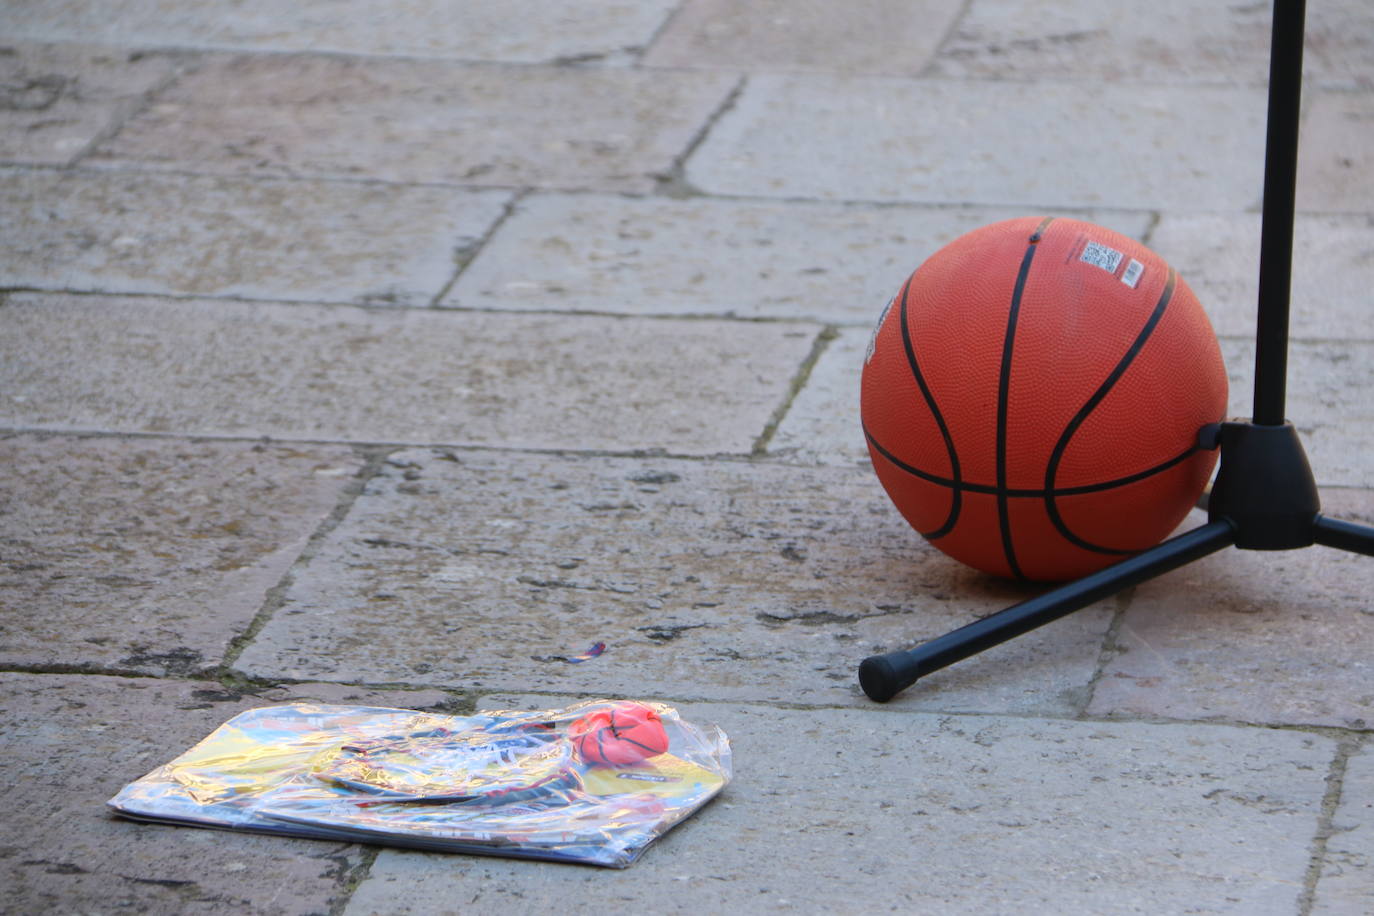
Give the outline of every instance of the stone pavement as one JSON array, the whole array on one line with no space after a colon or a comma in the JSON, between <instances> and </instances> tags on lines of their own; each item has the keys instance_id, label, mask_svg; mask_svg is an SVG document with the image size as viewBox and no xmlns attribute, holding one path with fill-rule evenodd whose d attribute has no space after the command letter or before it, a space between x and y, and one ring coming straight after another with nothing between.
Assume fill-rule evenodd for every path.
<instances>
[{"instance_id":1,"label":"stone pavement","mask_svg":"<svg viewBox=\"0 0 1374 916\"><path fill-rule=\"evenodd\" d=\"M873 320L910 269L962 231L1016 214L1065 212L1140 238L1180 268L1213 316L1232 379L1232 414L1248 415L1269 23L1267 5L1154 0L1145 15L1093 0L360 0L0 1L0 724L8 824L0 851L5 913L550 913L591 907L670 912L1374 913L1374 562L1322 548L1278 554L1225 551L939 673L883 707L859 693L854 672L862 657L934 636L1034 593L969 571L928 547L896 515L869 469L857 419L857 373ZM457 711L608 695L664 699L733 736L737 781L625 872L140 825L106 815L103 801L240 710L299 698ZM1332 515L1374 523L1374 8L1365 0L1311 0L1288 400ZM607 653L577 667L552 659L601 640Z\"/></svg>"}]
</instances>

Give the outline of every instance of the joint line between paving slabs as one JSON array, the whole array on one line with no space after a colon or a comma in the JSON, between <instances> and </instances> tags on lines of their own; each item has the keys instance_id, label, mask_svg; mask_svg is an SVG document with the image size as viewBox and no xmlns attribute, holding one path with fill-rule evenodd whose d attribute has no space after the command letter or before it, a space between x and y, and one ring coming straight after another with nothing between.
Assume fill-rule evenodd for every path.
<instances>
[{"instance_id":1,"label":"joint line between paving slabs","mask_svg":"<svg viewBox=\"0 0 1374 916\"><path fill-rule=\"evenodd\" d=\"M1359 747L1360 739L1352 735L1340 740L1325 779L1326 789L1322 802L1317 827L1311 843L1311 852L1301 892L1298 899L1298 916L1309 916L1313 910L1317 888L1326 859L1328 842L1334 831L1334 818L1341 799L1348 762Z\"/></svg>"},{"instance_id":2,"label":"joint line between paving slabs","mask_svg":"<svg viewBox=\"0 0 1374 916\"><path fill-rule=\"evenodd\" d=\"M820 330L808 355L804 358L785 395L782 402L769 419L762 432L751 448L751 456L757 457L765 455L768 447L777 430L789 411L796 398L807 383L817 363L832 341L838 337L838 329L832 325L828 325Z\"/></svg>"},{"instance_id":3,"label":"joint line between paving slabs","mask_svg":"<svg viewBox=\"0 0 1374 916\"><path fill-rule=\"evenodd\" d=\"M916 74L917 79L930 77L945 47L959 30L968 16L974 0L963 0L958 11L950 20L944 33L931 52L929 58Z\"/></svg>"},{"instance_id":4,"label":"joint line between paving slabs","mask_svg":"<svg viewBox=\"0 0 1374 916\"><path fill-rule=\"evenodd\" d=\"M1115 608L1103 638L1094 670L1084 689L1080 707L1076 712L1076 717L1085 717L1097 687L1110 661L1121 653L1119 638L1126 614L1132 604L1135 593L1135 586L1130 586L1114 594Z\"/></svg>"},{"instance_id":5,"label":"joint line between paving slabs","mask_svg":"<svg viewBox=\"0 0 1374 916\"><path fill-rule=\"evenodd\" d=\"M382 850L381 847L369 846L360 846L361 852L359 863L345 875L339 896L329 909L329 916L342 916L356 891L369 879L371 870Z\"/></svg>"},{"instance_id":6,"label":"joint line between paving slabs","mask_svg":"<svg viewBox=\"0 0 1374 916\"><path fill-rule=\"evenodd\" d=\"M419 307L387 305L371 302L331 299L287 298L276 296L263 298L238 294L202 293L155 290L128 290L112 291L95 288L84 288L61 286L26 286L0 286L0 296L12 294L28 294L55 297L59 296L77 298L144 300L179 303L225 302L248 305L262 305L344 307L394 315L401 308L415 308Z\"/></svg>"},{"instance_id":7,"label":"joint line between paving slabs","mask_svg":"<svg viewBox=\"0 0 1374 916\"><path fill-rule=\"evenodd\" d=\"M1146 226L1141 235L1139 240L1141 244L1147 247L1152 247L1154 236L1162 220L1163 215L1162 211L1154 210L1156 211L1148 211L1148 220Z\"/></svg>"},{"instance_id":8,"label":"joint line between paving slabs","mask_svg":"<svg viewBox=\"0 0 1374 916\"><path fill-rule=\"evenodd\" d=\"M501 213L475 242L457 249L454 253L455 269L450 277L429 302L429 308L438 308L470 265L499 230L514 214L520 203L524 201L532 191L528 186L514 192L512 196L505 204Z\"/></svg>"},{"instance_id":9,"label":"joint line between paving slabs","mask_svg":"<svg viewBox=\"0 0 1374 916\"><path fill-rule=\"evenodd\" d=\"M174 59L174 65L168 74L144 91L141 95L118 108L109 122L64 164L66 169L74 169L95 152L98 148L116 137L127 125L150 107L158 97L176 83L190 71L196 69L198 62L189 61L186 55L175 51L158 50L130 51L129 59L134 60L146 56L170 57Z\"/></svg>"},{"instance_id":10,"label":"joint line between paving slabs","mask_svg":"<svg viewBox=\"0 0 1374 916\"><path fill-rule=\"evenodd\" d=\"M703 461L748 462L754 455L741 453L725 453L708 456L690 452L679 453L657 448L637 448L609 449L519 446L473 442L419 441L372 441L325 438L264 436L250 433L232 434L175 431L165 432L68 427L0 426L0 434L88 438L117 438L147 440L173 440L190 438L199 441L265 443L280 445L344 445L366 452L373 450L389 454L394 451L416 448L446 449L484 453L511 453L524 455L562 456L571 455L588 458L663 459L677 461ZM0 307L4 307L3 293L0 293Z\"/></svg>"},{"instance_id":11,"label":"joint line between paving slabs","mask_svg":"<svg viewBox=\"0 0 1374 916\"><path fill-rule=\"evenodd\" d=\"M475 192L505 192L516 195L530 189L525 184L476 184L455 180L432 179L408 179L323 173L307 173L287 172L263 174L198 171L190 167L160 167L152 169L116 162L108 165L90 166L18 161L0 163L0 171L39 171L64 173L73 171L86 176L110 176L168 178L262 184L330 184L385 188L434 188ZM599 189L584 189L581 193L606 193ZM554 187L541 190L561 191L565 189ZM566 189L567 193L579 193L578 189Z\"/></svg>"},{"instance_id":12,"label":"joint line between paving slabs","mask_svg":"<svg viewBox=\"0 0 1374 916\"><path fill-rule=\"evenodd\" d=\"M642 67L643 57L647 55L678 18L690 0L678 0L671 10L667 13L652 34L644 43L635 59L634 65L636 69L650 69Z\"/></svg>"},{"instance_id":13,"label":"joint line between paving slabs","mask_svg":"<svg viewBox=\"0 0 1374 916\"><path fill-rule=\"evenodd\" d=\"M220 665L220 675L231 675L235 662L283 605L286 591L294 581L297 568L313 558L321 543L345 518L370 481L379 474L383 464L395 447L355 446L356 450L364 455L364 464L344 488L335 506L310 536L299 554L277 584L270 588L258 612L245 630L231 641Z\"/></svg>"},{"instance_id":14,"label":"joint line between paving slabs","mask_svg":"<svg viewBox=\"0 0 1374 916\"><path fill-rule=\"evenodd\" d=\"M656 179L655 194L677 199L707 196L685 179L686 162L705 141L714 127L736 104L748 82L748 77L742 75L714 111L709 114L700 128L664 173L652 176Z\"/></svg>"}]
</instances>

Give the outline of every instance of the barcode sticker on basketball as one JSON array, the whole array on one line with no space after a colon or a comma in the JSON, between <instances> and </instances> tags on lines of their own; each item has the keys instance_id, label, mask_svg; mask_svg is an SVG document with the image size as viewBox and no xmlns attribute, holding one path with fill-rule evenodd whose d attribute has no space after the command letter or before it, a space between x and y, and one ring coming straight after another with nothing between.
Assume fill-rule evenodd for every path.
<instances>
[{"instance_id":1,"label":"barcode sticker on basketball","mask_svg":"<svg viewBox=\"0 0 1374 916\"><path fill-rule=\"evenodd\" d=\"M1144 270L1144 265L1137 260L1131 259L1121 277L1121 282L1132 289L1136 288Z\"/></svg>"},{"instance_id":2,"label":"barcode sticker on basketball","mask_svg":"<svg viewBox=\"0 0 1374 916\"><path fill-rule=\"evenodd\" d=\"M1089 241L1085 246L1080 257L1081 261L1101 268L1114 275L1124 256L1121 252L1100 243Z\"/></svg>"}]
</instances>

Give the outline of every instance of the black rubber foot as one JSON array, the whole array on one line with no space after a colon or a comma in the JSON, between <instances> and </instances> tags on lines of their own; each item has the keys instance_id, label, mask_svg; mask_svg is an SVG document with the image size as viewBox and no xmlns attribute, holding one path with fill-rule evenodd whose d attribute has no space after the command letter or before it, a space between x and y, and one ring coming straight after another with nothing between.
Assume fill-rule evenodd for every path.
<instances>
[{"instance_id":1,"label":"black rubber foot","mask_svg":"<svg viewBox=\"0 0 1374 916\"><path fill-rule=\"evenodd\" d=\"M888 656L870 656L863 660L859 668L858 675L861 688L868 697L877 702L886 702L907 686L899 676ZM889 655L905 656L905 652L896 652Z\"/></svg>"}]
</instances>

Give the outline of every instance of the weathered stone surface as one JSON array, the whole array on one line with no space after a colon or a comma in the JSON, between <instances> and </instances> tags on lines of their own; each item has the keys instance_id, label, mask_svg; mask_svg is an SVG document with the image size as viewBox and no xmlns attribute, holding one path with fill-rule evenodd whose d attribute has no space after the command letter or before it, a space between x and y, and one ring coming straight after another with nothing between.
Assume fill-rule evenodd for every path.
<instances>
[{"instance_id":1,"label":"weathered stone surface","mask_svg":"<svg viewBox=\"0 0 1374 916\"><path fill-rule=\"evenodd\" d=\"M1030 207L1103 207L1148 210L1246 209L1257 203L1262 185L1265 96L1259 89L1105 84L1046 87L1030 83L752 75L743 93L687 161L686 178L708 193L894 202L959 203Z\"/></svg>"},{"instance_id":2,"label":"weathered stone surface","mask_svg":"<svg viewBox=\"0 0 1374 916\"><path fill-rule=\"evenodd\" d=\"M992 222L1025 215L1021 209L898 207L551 194L526 197L456 283L444 303L476 308L561 310L645 314L719 314L742 317L808 318L830 322L870 324L907 276L928 256L961 234ZM1078 218L1101 222L1137 238L1149 224L1146 214L1077 214Z\"/></svg>"},{"instance_id":3,"label":"weathered stone surface","mask_svg":"<svg viewBox=\"0 0 1374 916\"><path fill-rule=\"evenodd\" d=\"M192 4L142 3L131 0L58 0L39 4L9 3L0 8L0 34L58 40L97 40L137 46L216 47L392 54L526 62L594 59L633 51L647 42L674 6L673 0L625 0L590 4L573 0L466 0L458 7L443 0L361 0L341 8L330 0L301 0L285 5L273 0L210 0Z\"/></svg>"},{"instance_id":4,"label":"weathered stone surface","mask_svg":"<svg viewBox=\"0 0 1374 916\"><path fill-rule=\"evenodd\" d=\"M1305 108L1301 151L1298 162L1297 206L1303 209L1326 211L1369 213L1374 210L1374 185L1368 178L1374 170L1374 92L1366 85L1362 92L1314 93L1304 101Z\"/></svg>"},{"instance_id":5,"label":"weathered stone surface","mask_svg":"<svg viewBox=\"0 0 1374 916\"><path fill-rule=\"evenodd\" d=\"M928 73L943 76L969 78L1088 80L1265 85L1269 67L1271 4L1198 4L1189 0L1161 0L1151 5L1147 16L1120 16L1118 8L1088 0L1057 0L1053 5L1034 0L980 0L970 6L942 46ZM1374 11L1361 0L1341 0L1309 6L1306 18L1307 47L1304 56L1306 79L1313 84L1353 82L1374 77Z\"/></svg>"},{"instance_id":6,"label":"weathered stone surface","mask_svg":"<svg viewBox=\"0 0 1374 916\"><path fill-rule=\"evenodd\" d=\"M1318 485L1374 488L1374 463L1369 460L1374 451L1374 342L1340 339L1321 341L1291 341L1288 350L1286 416L1297 426ZM1222 349L1230 378L1230 415L1245 418L1252 416L1255 360L1253 339L1222 340ZM1354 335L1369 334L1365 324Z\"/></svg>"},{"instance_id":7,"label":"weathered stone surface","mask_svg":"<svg viewBox=\"0 0 1374 916\"><path fill-rule=\"evenodd\" d=\"M818 329L805 324L725 324L720 322L360 309L348 306L281 305L25 294L11 296L0 325L0 424L26 428L154 432L360 441L483 444L517 448L662 449L686 453L750 452L810 350Z\"/></svg>"},{"instance_id":8,"label":"weathered stone surface","mask_svg":"<svg viewBox=\"0 0 1374 916\"><path fill-rule=\"evenodd\" d=\"M80 45L11 44L8 30L3 27L4 11L16 8L12 3L0 8L0 35L5 35L6 46L0 48L0 161L45 164L68 164L82 154L95 140L119 125L142 101L146 93L171 77L175 66L170 58L145 55L127 48Z\"/></svg>"},{"instance_id":9,"label":"weathered stone surface","mask_svg":"<svg viewBox=\"0 0 1374 916\"><path fill-rule=\"evenodd\" d=\"M0 285L36 288L228 296L285 300L348 301L375 304L428 305L456 275L459 259L472 249L501 215L510 196L505 192L338 182L262 180L137 174L0 170L0 205L8 216L0 228Z\"/></svg>"},{"instance_id":10,"label":"weathered stone surface","mask_svg":"<svg viewBox=\"0 0 1374 916\"><path fill-rule=\"evenodd\" d=\"M137 823L112 816L104 805L120 788L188 749L233 714L277 701L227 690L216 682L62 675L0 673L0 735L4 735L5 753L0 759L0 777L16 790L6 806L6 837L0 844L0 881L5 885L6 909L15 913L123 911L160 914L244 912L280 914L322 913L346 900L350 881L365 858L361 846ZM318 696L305 684L293 688L298 699L415 708L438 702L436 692L373 691L353 687L347 700Z\"/></svg>"},{"instance_id":11,"label":"weathered stone surface","mask_svg":"<svg viewBox=\"0 0 1374 916\"><path fill-rule=\"evenodd\" d=\"M1339 803L1332 820L1332 832L1328 840L1311 912L1317 916L1338 916L1345 913L1359 913L1374 910L1374 856L1370 855L1374 847L1374 746L1366 742L1347 760Z\"/></svg>"},{"instance_id":12,"label":"weathered stone surface","mask_svg":"<svg viewBox=\"0 0 1374 916\"><path fill-rule=\"evenodd\" d=\"M1369 320L1370 290L1374 285L1374 225L1367 216L1299 214L1295 219L1292 270L1290 332L1295 338L1374 339L1374 329ZM1259 214L1165 214L1151 234L1151 247L1174 266L1194 290L1220 335L1251 338L1255 335L1261 226Z\"/></svg>"},{"instance_id":13,"label":"weathered stone surface","mask_svg":"<svg viewBox=\"0 0 1374 916\"><path fill-rule=\"evenodd\" d=\"M788 0L756 0L747 4L725 0L692 0L682 5L645 56L644 64L655 66L730 68L754 71L775 69L915 75L925 67L964 6L957 0L855 0L842 4Z\"/></svg>"},{"instance_id":14,"label":"weathered stone surface","mask_svg":"<svg viewBox=\"0 0 1374 916\"><path fill-rule=\"evenodd\" d=\"M537 185L548 187L644 190L654 186L729 92L736 78L726 73L655 72L617 68L519 67L391 59L294 55L248 56L211 55L192 73L178 80L96 152L90 161L208 173L329 177L359 177L408 182L447 182L486 186Z\"/></svg>"},{"instance_id":15,"label":"weathered stone surface","mask_svg":"<svg viewBox=\"0 0 1374 916\"><path fill-rule=\"evenodd\" d=\"M1118 914L1185 910L1287 915L1296 912L1308 863L1308 845L1317 828L1333 740L1303 733L1200 725L1163 725L900 714L874 710L789 710L751 706L687 705L679 709L690 721L717 722L733 740L736 778L715 802L675 828L630 869L614 872L480 858L383 851L344 911L350 916L384 913L554 911L570 900L615 900L617 908L675 913L738 911L1006 913L1011 900L1019 911ZM562 705L542 696L527 702L540 708ZM506 708L514 698L495 697L486 705Z\"/></svg>"},{"instance_id":16,"label":"weathered stone surface","mask_svg":"<svg viewBox=\"0 0 1374 916\"><path fill-rule=\"evenodd\" d=\"M249 675L274 678L413 683L484 689L586 691L827 704L867 703L857 689L856 665L866 655L928 639L1026 596L1028 591L984 577L928 548L894 511L869 471L691 461L454 453L417 449L396 453L306 565L298 569L281 608L236 662ZM1105 605L942 674L897 703L908 708L1073 712L1093 675L1112 604ZM606 653L586 664L569 665L561 658L606 641Z\"/></svg>"},{"instance_id":17,"label":"weathered stone surface","mask_svg":"<svg viewBox=\"0 0 1374 916\"><path fill-rule=\"evenodd\" d=\"M0 439L7 494L0 506L0 552L6 564L0 575L0 603L8 608L0 634L0 665L96 667L161 675L194 673L218 665L233 638L244 632L308 540L332 510L361 462L346 448L322 446L294 447L232 443L19 436Z\"/></svg>"},{"instance_id":18,"label":"weathered stone surface","mask_svg":"<svg viewBox=\"0 0 1374 916\"><path fill-rule=\"evenodd\" d=\"M1374 593L1374 566L1367 557L1320 547L1274 553L1228 549L1137 588L1119 627L1116 650L1095 689L1089 712L1099 715L1198 719L1217 718L1268 724L1296 724L1367 728L1374 719L1374 692L1368 648L1374 636L1374 618L1368 596ZM1323 511L1330 516L1369 525L1374 522L1374 492L1353 490L1327 490L1322 493Z\"/></svg>"}]
</instances>

